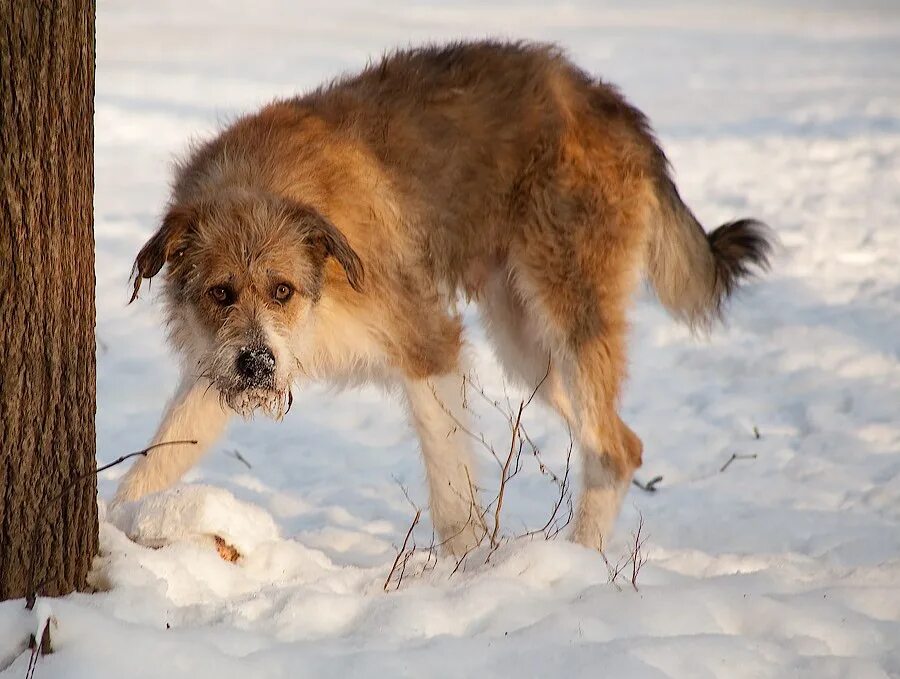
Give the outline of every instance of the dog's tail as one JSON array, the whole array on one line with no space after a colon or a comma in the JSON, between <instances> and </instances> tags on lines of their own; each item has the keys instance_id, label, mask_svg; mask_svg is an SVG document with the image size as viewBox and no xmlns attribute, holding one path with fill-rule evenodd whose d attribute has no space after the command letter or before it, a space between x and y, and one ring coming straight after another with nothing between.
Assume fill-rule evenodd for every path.
<instances>
[{"instance_id":1,"label":"dog's tail","mask_svg":"<svg viewBox=\"0 0 900 679\"><path fill-rule=\"evenodd\" d=\"M726 223L707 234L694 215L682 200L667 170L663 169L655 183L658 208L652 218L648 248L647 266L652 284L660 301L673 316L694 328L707 329L722 316L725 302L741 281L759 270L767 270L772 249L772 235L767 225L752 219L742 219Z\"/></svg>"}]
</instances>

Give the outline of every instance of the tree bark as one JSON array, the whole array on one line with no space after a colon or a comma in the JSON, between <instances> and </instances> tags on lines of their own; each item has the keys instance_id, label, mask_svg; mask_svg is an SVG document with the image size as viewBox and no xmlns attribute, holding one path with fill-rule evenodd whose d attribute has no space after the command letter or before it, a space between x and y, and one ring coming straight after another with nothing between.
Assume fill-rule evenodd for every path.
<instances>
[{"instance_id":1,"label":"tree bark","mask_svg":"<svg viewBox=\"0 0 900 679\"><path fill-rule=\"evenodd\" d=\"M55 596L86 587L86 577L97 548L98 530L95 469L95 292L92 208L93 180L94 10L93 0L0 0L0 309L0 601L36 593Z\"/></svg>"}]
</instances>

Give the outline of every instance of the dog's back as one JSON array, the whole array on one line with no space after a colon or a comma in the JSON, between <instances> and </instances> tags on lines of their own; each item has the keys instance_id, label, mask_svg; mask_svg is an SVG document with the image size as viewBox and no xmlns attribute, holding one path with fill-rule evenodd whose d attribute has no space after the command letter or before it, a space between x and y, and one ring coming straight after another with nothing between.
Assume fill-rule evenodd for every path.
<instances>
[{"instance_id":1,"label":"dog's back","mask_svg":"<svg viewBox=\"0 0 900 679\"><path fill-rule=\"evenodd\" d=\"M611 202L624 192L639 190L621 185L631 177L664 171L664 160L641 113L626 102L614 88L586 75L553 46L527 43L476 42L395 52L355 76L341 78L290 103L350 138L360 140L376 158L405 204L411 225L433 261L446 263L441 275L451 278L475 257L505 258L512 239L520 238L533 217L535 201L550 201L546 209L566 211L570 197L564 188L573 157L589 162L598 190L607 192Z\"/></svg>"},{"instance_id":2,"label":"dog's back","mask_svg":"<svg viewBox=\"0 0 900 679\"><path fill-rule=\"evenodd\" d=\"M376 247L384 223L371 223L353 233L365 212L400 212L393 238L408 238L409 255L428 263L433 276L451 287L477 296L481 282L478 272L507 259L511 249L539 239L545 246L572 249L608 248L611 229L626 229L631 265L647 271L661 301L675 317L693 325L707 325L719 315L727 297L753 265L764 265L769 250L765 227L752 220L738 220L707 235L678 194L665 157L645 117L612 86L586 74L553 45L480 41L393 52L355 75L342 77L306 95L268 106L259 113L245 117L191 155L176 180L176 202L190 197L200 184L220 181L230 171L230 183L262 184L263 189L313 203L331 197L331 210L345 211L349 239ZM581 225L574 241L558 243L559 230L546 226L576 220L586 203L593 203L594 222Z\"/></svg>"}]
</instances>

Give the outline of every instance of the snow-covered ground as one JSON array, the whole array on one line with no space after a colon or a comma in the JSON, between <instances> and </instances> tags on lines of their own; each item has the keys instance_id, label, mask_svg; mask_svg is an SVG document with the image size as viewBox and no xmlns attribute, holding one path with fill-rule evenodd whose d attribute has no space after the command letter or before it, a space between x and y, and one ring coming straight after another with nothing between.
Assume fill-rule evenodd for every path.
<instances>
[{"instance_id":1,"label":"snow-covered ground","mask_svg":"<svg viewBox=\"0 0 900 679\"><path fill-rule=\"evenodd\" d=\"M655 494L632 488L607 557L613 565L623 559L642 515L645 563L633 590L630 565L615 585L601 556L561 540L512 540L490 558L476 554L454 574L454 562L414 555L398 592L382 589L415 512L400 486L422 507L427 500L415 441L398 403L373 388L335 394L315 386L300 391L285 423L238 423L178 492L156 498L133 520L144 536L182 537L161 550L137 546L109 523L102 523L99 577L111 591L53 601L55 654L39 662L40 678L353 676L900 677L900 8L889 2L742 3L641 1L615 6L591 2L418 3L256 2L101 0L98 12L96 128L96 211L98 340L98 461L145 446L177 377L152 295L127 307L130 262L158 220L165 198L171 157L236 114L354 68L388 47L452 37L494 35L559 41L583 67L618 84L652 118L675 166L682 193L708 227L738 216L755 215L773 224L782 242L771 273L735 300L727 327L700 341L670 320L647 294L637 300L624 417L646 443L640 480L663 476ZM529 455L504 499L503 524L511 536L544 525L558 490ZM525 420L550 469L563 471L568 438L561 424L535 404ZM481 380L490 396L503 399L503 382L476 325L470 334ZM22 628L21 601L0 605L0 659ZM478 429L501 449L510 433L502 417L478 399ZM235 565L219 559L211 540L192 540L191 532L222 534L245 555ZM489 498L500 476L495 461L482 449L480 460ZM100 477L101 499L110 499L123 467ZM427 547L432 533L425 514L412 539ZM3 676L23 676L28 658L20 658Z\"/></svg>"}]
</instances>

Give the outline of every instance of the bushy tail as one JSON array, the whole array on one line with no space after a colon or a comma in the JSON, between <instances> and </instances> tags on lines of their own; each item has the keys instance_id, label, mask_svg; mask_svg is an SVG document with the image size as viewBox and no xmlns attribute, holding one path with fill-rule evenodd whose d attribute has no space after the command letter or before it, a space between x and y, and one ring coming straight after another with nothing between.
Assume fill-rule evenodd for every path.
<instances>
[{"instance_id":1,"label":"bushy tail","mask_svg":"<svg viewBox=\"0 0 900 679\"><path fill-rule=\"evenodd\" d=\"M648 268L651 280L660 301L673 316L695 328L707 329L722 316L725 302L741 281L759 270L767 270L772 249L772 232L762 223L752 219L743 219L727 223L707 234L689 208L683 203L672 180L666 174L657 181L658 210L653 220L648 251Z\"/></svg>"}]
</instances>

